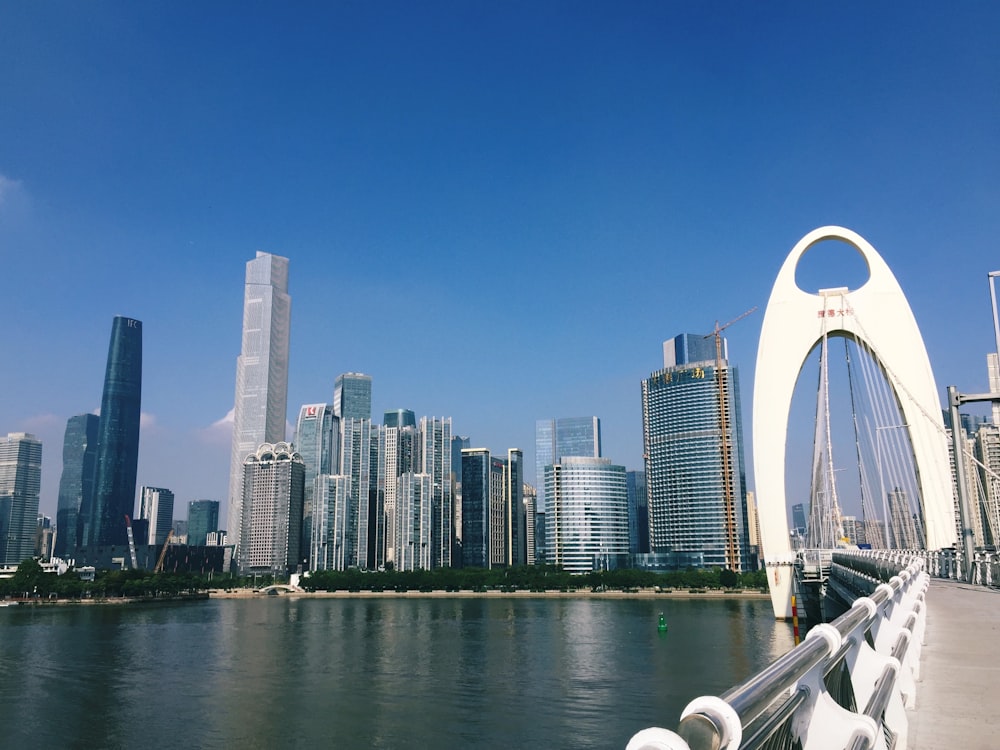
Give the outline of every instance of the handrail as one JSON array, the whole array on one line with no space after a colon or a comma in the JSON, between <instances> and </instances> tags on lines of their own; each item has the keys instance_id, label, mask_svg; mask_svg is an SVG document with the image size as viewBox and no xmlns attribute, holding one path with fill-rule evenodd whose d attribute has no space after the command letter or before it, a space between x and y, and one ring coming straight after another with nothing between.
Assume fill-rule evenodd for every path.
<instances>
[{"instance_id":1,"label":"handrail","mask_svg":"<svg viewBox=\"0 0 1000 750\"><path fill-rule=\"evenodd\" d=\"M848 746L862 750L874 747L877 734L885 730L905 738L905 717L900 719L903 698L898 678L907 659L912 635L925 612L922 601L927 585L924 558L917 554L883 554L868 552L838 552L833 555L834 566L849 567L856 585L865 584L870 593L857 599L849 610L829 624L815 626L803 643L719 697L704 696L691 701L684 710L676 733L655 727L634 735L627 750L730 750L759 747L787 720L803 749ZM847 664L856 701L866 706L860 713L838 705L826 690L823 677L842 663ZM809 721L798 721L793 717L806 711ZM811 737L806 736L812 726L821 725ZM876 645L874 650L867 644L866 633Z\"/></svg>"}]
</instances>

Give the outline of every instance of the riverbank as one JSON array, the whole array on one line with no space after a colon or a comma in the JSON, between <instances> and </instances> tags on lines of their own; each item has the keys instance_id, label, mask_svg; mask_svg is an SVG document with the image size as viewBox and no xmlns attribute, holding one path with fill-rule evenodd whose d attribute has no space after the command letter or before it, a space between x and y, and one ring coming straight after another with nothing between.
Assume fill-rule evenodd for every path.
<instances>
[{"instance_id":1,"label":"riverbank","mask_svg":"<svg viewBox=\"0 0 1000 750\"><path fill-rule=\"evenodd\" d=\"M151 597L98 597L53 599L45 598L26 598L11 599L0 601L0 608L21 607L35 607L77 605L124 605L170 603L197 601L202 601L210 599L210 591L186 594L170 595Z\"/></svg>"},{"instance_id":2,"label":"riverbank","mask_svg":"<svg viewBox=\"0 0 1000 750\"><path fill-rule=\"evenodd\" d=\"M478 592L469 590L451 591L400 591L390 590L375 592L363 590L355 591L280 592L279 596L294 598L517 598L521 599L538 598L580 598L613 599L633 598L726 600L733 599L769 599L769 594L755 590L699 590L679 589L669 590L641 589L634 591L592 591L588 589L562 591L530 591L526 590L510 591L491 590ZM213 590L209 592L212 599L267 597L271 594L249 589L235 589L230 591Z\"/></svg>"}]
</instances>

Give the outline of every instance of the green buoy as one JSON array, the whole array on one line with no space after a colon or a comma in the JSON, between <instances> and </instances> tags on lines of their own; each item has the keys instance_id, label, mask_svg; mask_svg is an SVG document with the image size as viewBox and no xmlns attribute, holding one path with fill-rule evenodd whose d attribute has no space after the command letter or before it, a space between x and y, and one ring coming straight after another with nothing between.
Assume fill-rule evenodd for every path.
<instances>
[{"instance_id":1,"label":"green buoy","mask_svg":"<svg viewBox=\"0 0 1000 750\"><path fill-rule=\"evenodd\" d=\"M659 616L657 628L659 632L667 632L668 627L663 613L661 612Z\"/></svg>"}]
</instances>

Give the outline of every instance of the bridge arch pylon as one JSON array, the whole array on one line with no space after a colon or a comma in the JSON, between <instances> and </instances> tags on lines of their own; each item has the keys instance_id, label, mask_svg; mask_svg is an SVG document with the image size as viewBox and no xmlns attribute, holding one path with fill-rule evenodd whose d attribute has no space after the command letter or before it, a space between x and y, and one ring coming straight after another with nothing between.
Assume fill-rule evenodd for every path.
<instances>
[{"instance_id":1,"label":"bridge arch pylon","mask_svg":"<svg viewBox=\"0 0 1000 750\"><path fill-rule=\"evenodd\" d=\"M825 335L846 335L870 346L901 408L912 448L929 549L948 547L957 541L950 465L939 396L924 343L909 305L892 271L871 245L857 233L839 226L825 226L808 233L796 244L781 267L772 290L762 324L756 364L753 403L753 443L755 488L764 556L774 613L777 618L791 618L792 552L789 535L785 481L787 432L793 392L806 359ZM795 283L795 271L802 256L815 245L826 240L839 240L857 249L867 266L870 278L856 290L834 289L806 293Z\"/></svg>"}]
</instances>

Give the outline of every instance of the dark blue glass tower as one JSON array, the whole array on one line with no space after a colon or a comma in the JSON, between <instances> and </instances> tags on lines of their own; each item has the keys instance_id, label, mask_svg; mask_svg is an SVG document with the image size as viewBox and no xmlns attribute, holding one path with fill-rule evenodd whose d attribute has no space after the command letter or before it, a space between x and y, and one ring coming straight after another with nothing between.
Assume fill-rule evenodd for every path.
<instances>
[{"instance_id":1,"label":"dark blue glass tower","mask_svg":"<svg viewBox=\"0 0 1000 750\"><path fill-rule=\"evenodd\" d=\"M63 467L59 488L57 515L57 529L54 553L55 557L64 558L73 556L80 541L81 522L91 512L99 417L94 414L80 414L72 417L68 420L64 438L63 453Z\"/></svg>"},{"instance_id":2,"label":"dark blue glass tower","mask_svg":"<svg viewBox=\"0 0 1000 750\"><path fill-rule=\"evenodd\" d=\"M113 322L100 414L94 492L89 528L85 530L83 544L111 545L128 543L124 516L134 514L140 419L142 360L142 321L119 316Z\"/></svg>"}]
</instances>

